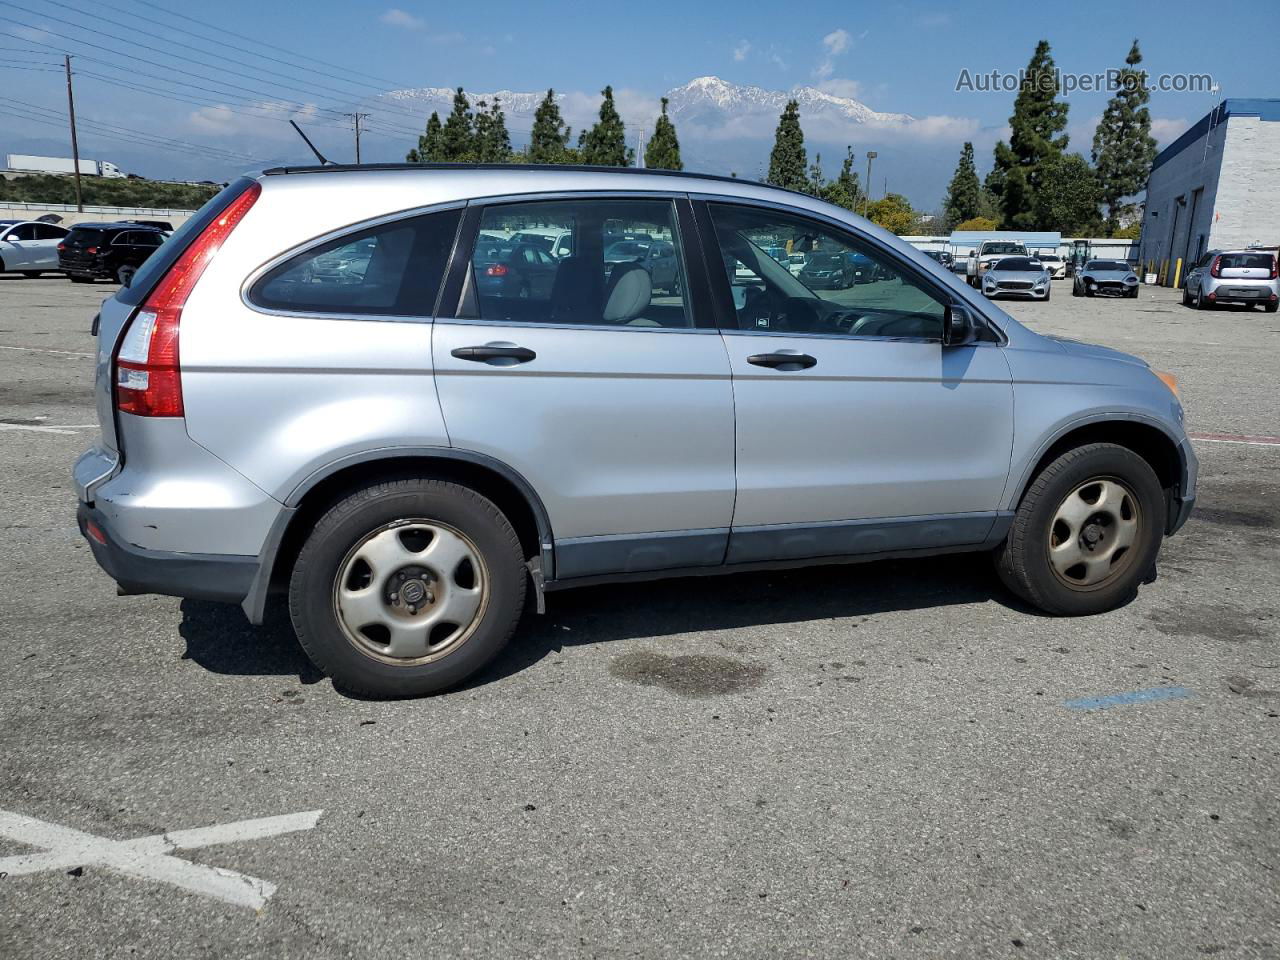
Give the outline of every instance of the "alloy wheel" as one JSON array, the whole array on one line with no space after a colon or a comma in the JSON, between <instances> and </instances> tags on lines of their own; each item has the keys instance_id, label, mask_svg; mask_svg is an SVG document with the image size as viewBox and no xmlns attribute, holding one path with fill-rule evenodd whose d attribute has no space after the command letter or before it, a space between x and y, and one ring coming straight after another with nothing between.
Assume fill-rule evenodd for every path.
<instances>
[{"instance_id":1,"label":"alloy wheel","mask_svg":"<svg viewBox=\"0 0 1280 960\"><path fill-rule=\"evenodd\" d=\"M1058 579L1073 589L1092 590L1111 582L1128 568L1132 547L1140 538L1143 520L1136 495L1123 483L1113 478L1093 478L1076 487L1060 504L1051 522L1048 549L1050 565Z\"/></svg>"}]
</instances>

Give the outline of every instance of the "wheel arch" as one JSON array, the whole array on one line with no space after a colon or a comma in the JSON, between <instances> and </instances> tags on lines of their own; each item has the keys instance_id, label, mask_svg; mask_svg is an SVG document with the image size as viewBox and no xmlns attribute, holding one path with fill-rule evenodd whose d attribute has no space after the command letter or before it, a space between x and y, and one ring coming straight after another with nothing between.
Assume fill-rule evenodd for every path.
<instances>
[{"instance_id":1,"label":"wheel arch","mask_svg":"<svg viewBox=\"0 0 1280 960\"><path fill-rule=\"evenodd\" d=\"M526 557L539 557L543 576L553 575L553 534L549 516L538 493L519 472L496 459L483 454L450 448L417 447L413 448L386 448L350 455L317 470L298 484L286 499L279 530L273 532L261 558L258 578L242 605L251 622L261 622L267 596L271 588L286 580L309 530L323 513L350 491L370 483L406 476L426 476L462 484L489 498L507 517L517 534Z\"/></svg>"},{"instance_id":2,"label":"wheel arch","mask_svg":"<svg viewBox=\"0 0 1280 960\"><path fill-rule=\"evenodd\" d=\"M1054 460L1069 450L1091 443L1111 443L1127 448L1143 458L1154 470L1169 502L1179 495L1187 481L1187 466L1180 442L1165 428L1157 422L1133 417L1099 417L1085 421L1077 421L1063 427L1044 441L1033 456L1029 457L1014 489L1015 494L1009 506L1016 510L1034 479Z\"/></svg>"}]
</instances>

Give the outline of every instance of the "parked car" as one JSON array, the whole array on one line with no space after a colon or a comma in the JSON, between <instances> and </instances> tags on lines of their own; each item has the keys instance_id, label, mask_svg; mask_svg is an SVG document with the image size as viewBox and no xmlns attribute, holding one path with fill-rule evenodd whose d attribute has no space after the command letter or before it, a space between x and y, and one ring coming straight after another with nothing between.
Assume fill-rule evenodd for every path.
<instances>
[{"instance_id":1,"label":"parked car","mask_svg":"<svg viewBox=\"0 0 1280 960\"><path fill-rule=\"evenodd\" d=\"M946 251L925 250L923 254L936 261L945 269L952 270L954 266L954 258L952 254Z\"/></svg>"},{"instance_id":2,"label":"parked car","mask_svg":"<svg viewBox=\"0 0 1280 960\"><path fill-rule=\"evenodd\" d=\"M1277 270L1277 254L1272 250L1252 250L1209 251L1188 272L1183 284L1182 303L1201 309L1208 309L1220 303L1232 303L1248 305L1261 304L1267 312L1276 312L1280 305L1280 281Z\"/></svg>"},{"instance_id":3,"label":"parked car","mask_svg":"<svg viewBox=\"0 0 1280 960\"><path fill-rule=\"evenodd\" d=\"M664 241L642 240L625 240L605 246L604 257L607 271L620 263L637 263L649 274L651 286L675 294L679 292L679 270L674 245Z\"/></svg>"},{"instance_id":4,"label":"parked car","mask_svg":"<svg viewBox=\"0 0 1280 960\"><path fill-rule=\"evenodd\" d=\"M995 262L984 274L982 280L982 292L991 299L1003 296L1018 297L1039 300L1049 300L1051 293L1051 274L1039 259L1030 257L1005 257Z\"/></svg>"},{"instance_id":5,"label":"parked car","mask_svg":"<svg viewBox=\"0 0 1280 960\"><path fill-rule=\"evenodd\" d=\"M1035 255L1037 259L1041 262L1050 273L1052 279L1064 279L1067 275L1067 262L1059 255L1055 253L1040 253Z\"/></svg>"},{"instance_id":6,"label":"parked car","mask_svg":"<svg viewBox=\"0 0 1280 960\"><path fill-rule=\"evenodd\" d=\"M233 182L183 225L100 309L95 393L101 434L74 465L78 523L94 557L125 593L158 593L240 603L251 622L261 623L268 593L283 592L303 650L344 689L380 696L418 695L458 685L492 660L515 632L525 605L559 589L610 581L966 551L993 554L1001 579L1024 601L1053 614L1093 614L1124 603L1153 578L1161 539L1182 527L1195 501L1197 466L1173 380L1123 352L1035 334L896 236L822 200L735 179L655 171L430 165L279 168ZM569 222L574 255L557 259L548 295L512 298L480 288L473 267L478 235L525 222ZM865 301L811 290L753 240L768 235L795 247L860 254L891 280ZM685 280L681 296L654 300L641 265L605 265L600 226L614 219L673 239ZM362 242L374 247L358 285L302 281L312 260ZM750 287L734 286L735 262L752 273Z\"/></svg>"},{"instance_id":7,"label":"parked car","mask_svg":"<svg viewBox=\"0 0 1280 960\"><path fill-rule=\"evenodd\" d=\"M56 225L34 221L0 220L0 272L19 272L29 278L39 277L43 272L58 271L58 245L69 232L64 228Z\"/></svg>"},{"instance_id":8,"label":"parked car","mask_svg":"<svg viewBox=\"0 0 1280 960\"><path fill-rule=\"evenodd\" d=\"M980 288L984 274L1000 259L1009 256L1029 257L1027 249L1021 241L989 240L982 242L976 250L970 250L966 263L966 273L969 284L975 288Z\"/></svg>"},{"instance_id":9,"label":"parked car","mask_svg":"<svg viewBox=\"0 0 1280 960\"><path fill-rule=\"evenodd\" d=\"M810 290L835 289L846 289L856 283L854 266L849 257L843 252L819 252L810 253L797 278Z\"/></svg>"},{"instance_id":10,"label":"parked car","mask_svg":"<svg viewBox=\"0 0 1280 960\"><path fill-rule=\"evenodd\" d=\"M111 279L127 286L138 269L166 240L158 228L129 223L83 223L75 225L57 246L58 267L74 282L85 283L100 279Z\"/></svg>"},{"instance_id":11,"label":"parked car","mask_svg":"<svg viewBox=\"0 0 1280 960\"><path fill-rule=\"evenodd\" d=\"M572 255L572 234L569 230L552 228L553 229L529 229L514 233L510 238L510 242L514 245L521 244L531 244L542 249L553 257L564 257ZM625 235L619 234L616 239L623 239Z\"/></svg>"},{"instance_id":12,"label":"parked car","mask_svg":"<svg viewBox=\"0 0 1280 960\"><path fill-rule=\"evenodd\" d=\"M494 246L480 243L473 257L477 288L480 292L495 296L548 298L557 272L557 261L540 246L524 243L513 246Z\"/></svg>"},{"instance_id":13,"label":"parked car","mask_svg":"<svg viewBox=\"0 0 1280 960\"><path fill-rule=\"evenodd\" d=\"M1138 279L1132 266L1124 261L1094 259L1086 262L1083 269L1077 271L1073 279L1072 295L1089 297L1098 296L1123 297L1136 298L1139 292Z\"/></svg>"}]
</instances>

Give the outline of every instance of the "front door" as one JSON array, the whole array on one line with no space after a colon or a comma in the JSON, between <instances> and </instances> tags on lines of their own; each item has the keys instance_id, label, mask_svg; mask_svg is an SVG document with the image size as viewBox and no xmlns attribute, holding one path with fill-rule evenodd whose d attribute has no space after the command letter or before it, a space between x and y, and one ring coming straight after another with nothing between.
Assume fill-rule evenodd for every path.
<instances>
[{"instance_id":1,"label":"front door","mask_svg":"<svg viewBox=\"0 0 1280 960\"><path fill-rule=\"evenodd\" d=\"M827 222L762 207L709 203L722 270L712 280L734 329L723 330L733 372L736 409L738 490L728 559L730 563L980 543L991 530L1009 469L1013 431L1011 373L997 341L952 347L941 343L944 315L953 294L927 270ZM824 262L840 257L871 261L870 280L841 289L803 283ZM801 252L816 269L794 275L764 252L773 245Z\"/></svg>"},{"instance_id":2,"label":"front door","mask_svg":"<svg viewBox=\"0 0 1280 960\"><path fill-rule=\"evenodd\" d=\"M584 198L493 204L468 217L461 243L469 266L455 318L435 320L432 351L438 391L451 445L495 457L520 473L544 501L555 537L556 579L722 563L734 501L733 399L728 357L703 298L690 296L690 265L676 215L685 198ZM556 258L551 283L545 289L519 281L524 236L562 231L571 255ZM682 277L663 288L650 273L646 246L635 244L632 258L606 237L606 225L622 227L671 245ZM481 262L467 233L486 236ZM491 283L484 278L495 272L515 282ZM705 291L705 270L695 284ZM512 238L505 253L500 238Z\"/></svg>"}]
</instances>

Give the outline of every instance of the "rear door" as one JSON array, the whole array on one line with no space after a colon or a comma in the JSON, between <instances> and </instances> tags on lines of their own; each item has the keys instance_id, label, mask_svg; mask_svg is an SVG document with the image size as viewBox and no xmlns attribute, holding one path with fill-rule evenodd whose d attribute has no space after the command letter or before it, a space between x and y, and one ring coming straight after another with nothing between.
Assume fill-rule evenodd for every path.
<instances>
[{"instance_id":1,"label":"rear door","mask_svg":"<svg viewBox=\"0 0 1280 960\"><path fill-rule=\"evenodd\" d=\"M714 236L723 267L713 272L734 379L737 420L737 495L728 560L733 563L980 543L992 528L1009 469L1013 430L1011 373L998 342L944 347L940 336L951 294L923 268L895 256L891 251L831 223L770 207L710 203L707 233ZM855 254L868 263L866 280L844 289L811 290L763 252L771 244L820 255Z\"/></svg>"},{"instance_id":2,"label":"rear door","mask_svg":"<svg viewBox=\"0 0 1280 960\"><path fill-rule=\"evenodd\" d=\"M524 476L543 500L556 538L554 578L562 579L622 572L717 564L723 562L734 499L733 402L728 358L710 312L703 265L681 228L690 229L688 200L671 196L579 196L569 199L529 200L472 207L433 331L433 360L445 423L453 446L495 457ZM544 297L535 290L474 283L473 239L480 232L504 234L534 229L565 234L557 245L573 252L555 261L555 273ZM617 221L671 243L682 277L675 292L659 289L641 263L606 263L606 225Z\"/></svg>"},{"instance_id":3,"label":"rear door","mask_svg":"<svg viewBox=\"0 0 1280 960\"><path fill-rule=\"evenodd\" d=\"M62 242L68 231L64 228L50 224L37 223L35 227L35 244L38 249L38 256L37 263L41 269L56 269L58 265L58 244Z\"/></svg>"}]
</instances>

